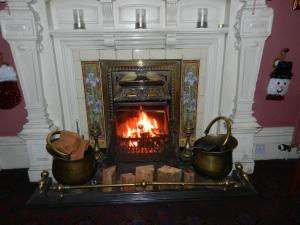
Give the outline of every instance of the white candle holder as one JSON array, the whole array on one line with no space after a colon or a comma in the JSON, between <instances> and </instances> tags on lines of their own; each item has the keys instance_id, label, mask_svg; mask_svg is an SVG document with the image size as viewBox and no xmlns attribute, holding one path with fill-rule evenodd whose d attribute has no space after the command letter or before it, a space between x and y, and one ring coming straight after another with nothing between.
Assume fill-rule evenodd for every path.
<instances>
[{"instance_id":1,"label":"white candle holder","mask_svg":"<svg viewBox=\"0 0 300 225\"><path fill-rule=\"evenodd\" d=\"M83 15L83 9L73 9L74 26L74 29L85 29L85 25Z\"/></svg>"},{"instance_id":2,"label":"white candle holder","mask_svg":"<svg viewBox=\"0 0 300 225\"><path fill-rule=\"evenodd\" d=\"M145 29L146 27L146 9L142 8L138 8L137 10L136 8L136 19L135 28L138 29Z\"/></svg>"},{"instance_id":3,"label":"white candle holder","mask_svg":"<svg viewBox=\"0 0 300 225\"><path fill-rule=\"evenodd\" d=\"M198 15L197 28L207 28L208 26L207 18L208 16L208 8L198 8Z\"/></svg>"}]
</instances>

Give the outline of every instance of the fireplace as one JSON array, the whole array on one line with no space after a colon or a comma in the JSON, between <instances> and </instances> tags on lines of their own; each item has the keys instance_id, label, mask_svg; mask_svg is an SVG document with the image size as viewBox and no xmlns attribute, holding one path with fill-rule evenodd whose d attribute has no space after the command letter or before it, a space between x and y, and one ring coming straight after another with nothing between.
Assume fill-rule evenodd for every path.
<instances>
[{"instance_id":1,"label":"fireplace","mask_svg":"<svg viewBox=\"0 0 300 225\"><path fill-rule=\"evenodd\" d=\"M181 60L122 60L118 61L112 60L105 60L100 62L103 93L109 93L103 97L105 112L105 119L108 133L107 136L108 150L118 162L159 161L175 157L179 147L180 111L179 107L180 103L181 77Z\"/></svg>"},{"instance_id":2,"label":"fireplace","mask_svg":"<svg viewBox=\"0 0 300 225\"><path fill-rule=\"evenodd\" d=\"M72 0L44 1L8 0L9 12L4 10L0 11L0 20L2 35L11 47L28 114L27 122L19 136L23 138L22 149L27 150L30 159L29 176L31 181L39 181L41 170L51 168L51 159L45 150L45 137L54 126L63 129L76 131L79 126L82 135L88 136L89 116L86 111L81 68L81 61L130 60L134 61L156 59L161 60L197 60L201 62L197 100L196 125L195 138L201 137L204 129L211 120L218 115L230 116L234 122L233 133L240 143L233 156L235 161L242 162L247 172L252 172L254 168L253 147L255 135L259 126L253 116L252 107L258 72L265 40L270 34L272 26L273 12L263 0L229 1L182 0L178 1L169 0L139 1L104 0L98 1L78 1ZM114 116L118 109L128 109L129 105L121 106L121 102L114 101L112 93L112 85L103 86L103 95L97 99L103 99L104 110L100 113L100 118L109 118L100 126L104 129L100 136L100 145L107 147L116 136ZM176 149L181 141L181 131L182 121L174 123L174 119L182 119L182 115L177 116L182 108L182 104L177 104L177 99L183 93L173 91L169 103L168 140L172 142ZM137 8L145 8L147 12L147 29L135 29L135 12ZM85 29L74 29L73 9L83 9L84 15ZM197 28L198 8L208 8L208 28ZM138 111L141 104L145 108L148 98L140 102L134 102ZM17 155L12 157L22 161ZM136 63L135 67L137 72L139 66ZM180 90L180 84L175 89ZM100 107L95 107L98 113Z\"/></svg>"}]
</instances>

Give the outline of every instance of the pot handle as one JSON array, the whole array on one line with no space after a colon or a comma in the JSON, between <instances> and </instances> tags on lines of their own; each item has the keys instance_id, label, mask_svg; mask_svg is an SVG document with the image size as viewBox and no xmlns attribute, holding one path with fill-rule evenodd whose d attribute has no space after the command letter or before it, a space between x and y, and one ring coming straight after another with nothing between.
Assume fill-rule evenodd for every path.
<instances>
[{"instance_id":1,"label":"pot handle","mask_svg":"<svg viewBox=\"0 0 300 225\"><path fill-rule=\"evenodd\" d=\"M51 132L47 135L46 141L49 148L50 147L51 149L55 154L56 155L52 154L51 153L51 151L49 152L48 148L47 150L50 155L51 154L52 156L57 158L57 156L65 160L70 160L70 154L67 154L60 151L52 145L52 137L57 134L61 134L59 133L61 132L56 130Z\"/></svg>"},{"instance_id":2,"label":"pot handle","mask_svg":"<svg viewBox=\"0 0 300 225\"><path fill-rule=\"evenodd\" d=\"M211 128L214 123L220 120L224 120L226 124L227 134L226 132L226 137L222 145L222 146L226 145L231 135L231 129L232 125L230 119L229 119L226 117L221 116L219 117L218 117L211 121L207 127L204 132L206 136L208 135Z\"/></svg>"}]
</instances>

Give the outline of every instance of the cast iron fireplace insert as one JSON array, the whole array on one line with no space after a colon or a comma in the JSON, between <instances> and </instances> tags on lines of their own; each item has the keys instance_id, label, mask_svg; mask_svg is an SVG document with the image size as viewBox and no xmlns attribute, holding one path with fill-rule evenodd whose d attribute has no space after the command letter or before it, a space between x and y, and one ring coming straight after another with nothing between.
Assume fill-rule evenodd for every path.
<instances>
[{"instance_id":1,"label":"cast iron fireplace insert","mask_svg":"<svg viewBox=\"0 0 300 225\"><path fill-rule=\"evenodd\" d=\"M120 162L164 161L171 158L175 158L178 151L179 145L180 111L180 99L181 79L180 75L181 69L181 60L143 60L121 61L104 60L100 62L102 83L104 96L104 106L107 131L108 155Z\"/></svg>"}]
</instances>

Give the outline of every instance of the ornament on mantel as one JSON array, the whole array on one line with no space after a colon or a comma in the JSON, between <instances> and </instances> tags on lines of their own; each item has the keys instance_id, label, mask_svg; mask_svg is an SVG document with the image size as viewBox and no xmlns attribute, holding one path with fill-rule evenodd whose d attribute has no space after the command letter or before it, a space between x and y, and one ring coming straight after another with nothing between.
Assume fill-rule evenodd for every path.
<instances>
[{"instance_id":1,"label":"ornament on mantel","mask_svg":"<svg viewBox=\"0 0 300 225\"><path fill-rule=\"evenodd\" d=\"M0 4L4 4L5 7L3 8L7 10L9 15L11 15L10 11L7 0L0 0Z\"/></svg>"},{"instance_id":2,"label":"ornament on mantel","mask_svg":"<svg viewBox=\"0 0 300 225\"><path fill-rule=\"evenodd\" d=\"M286 55L289 51L289 49L285 48L280 51L280 56L275 59L273 63L274 70L271 74L271 76L267 89L267 95L266 99L273 100L283 100L285 95L287 94L291 78L293 75L291 71L292 69L292 62L285 61Z\"/></svg>"},{"instance_id":3,"label":"ornament on mantel","mask_svg":"<svg viewBox=\"0 0 300 225\"><path fill-rule=\"evenodd\" d=\"M255 13L256 7L256 0L253 1L252 15L256 14Z\"/></svg>"},{"instance_id":4,"label":"ornament on mantel","mask_svg":"<svg viewBox=\"0 0 300 225\"><path fill-rule=\"evenodd\" d=\"M2 53L0 51L0 109L10 109L14 107L20 103L21 101L21 95L17 82L17 78L16 73L13 67L4 62L4 58Z\"/></svg>"}]
</instances>

